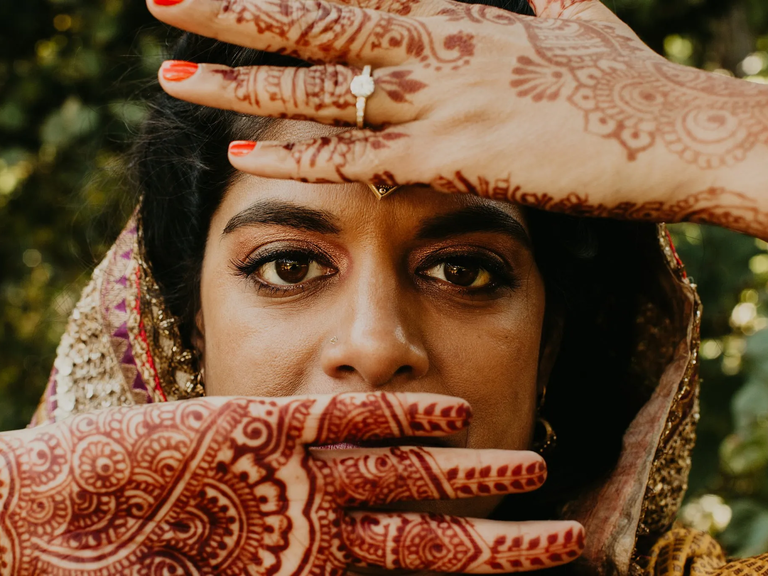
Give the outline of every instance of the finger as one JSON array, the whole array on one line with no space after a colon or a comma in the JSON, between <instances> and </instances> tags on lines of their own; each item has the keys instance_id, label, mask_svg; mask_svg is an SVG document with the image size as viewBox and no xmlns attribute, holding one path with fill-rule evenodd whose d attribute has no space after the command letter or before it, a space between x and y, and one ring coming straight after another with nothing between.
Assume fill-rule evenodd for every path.
<instances>
[{"instance_id":1,"label":"finger","mask_svg":"<svg viewBox=\"0 0 768 576\"><path fill-rule=\"evenodd\" d=\"M451 2L446 0L330 0L336 3L345 4L373 10L387 12L404 16L408 15L413 16L430 16L438 14L442 11L451 6Z\"/></svg>"},{"instance_id":2,"label":"finger","mask_svg":"<svg viewBox=\"0 0 768 576\"><path fill-rule=\"evenodd\" d=\"M443 395L420 393L347 393L328 396L318 396L314 405L310 410L301 435L301 442L317 445L326 445L339 443L414 436L442 436L452 434L467 426L471 417L471 409L464 400Z\"/></svg>"},{"instance_id":3,"label":"finger","mask_svg":"<svg viewBox=\"0 0 768 576\"><path fill-rule=\"evenodd\" d=\"M237 1L187 0L168 6L168 0L147 0L149 8L155 17L169 24L195 33L242 46L290 55L312 62L337 62L360 66L367 64L378 67L402 64L410 60L427 62L446 66L463 64L475 49L466 42L446 42L436 36L425 21L321 0L241 0Z\"/></svg>"},{"instance_id":4,"label":"finger","mask_svg":"<svg viewBox=\"0 0 768 576\"><path fill-rule=\"evenodd\" d=\"M576 6L581 5L587 5L595 3L599 3L599 0L527 0L537 17L559 18L563 17Z\"/></svg>"},{"instance_id":5,"label":"finger","mask_svg":"<svg viewBox=\"0 0 768 576\"><path fill-rule=\"evenodd\" d=\"M198 64L182 61L166 61L160 70L159 79L164 90L172 96L198 104L250 114L264 116L311 119L328 124L356 124L356 98L349 89L353 79L361 71L341 65L321 65L306 68L262 66L232 68L213 64ZM413 120L417 113L412 97L428 86L415 78L412 70L387 68L374 71L373 75L376 88L366 103L366 118L373 126L385 122L400 123Z\"/></svg>"},{"instance_id":6,"label":"finger","mask_svg":"<svg viewBox=\"0 0 768 576\"><path fill-rule=\"evenodd\" d=\"M337 502L342 506L375 506L403 500L427 500L450 499L525 492L534 490L544 483L546 476L546 467L543 459L532 451L479 450L447 448L427 448L416 446L386 448L313 451L313 456L327 464L335 481Z\"/></svg>"},{"instance_id":7,"label":"finger","mask_svg":"<svg viewBox=\"0 0 768 576\"><path fill-rule=\"evenodd\" d=\"M241 443L249 445L255 455L260 450L274 450L274 443L289 439L291 445L302 444L324 445L371 440L425 436L446 436L465 428L471 420L471 409L468 403L460 398L428 393L387 393L377 392L256 398L250 397L207 397L203 405L211 404L222 407L217 417L223 423L228 418L234 418L239 422L237 434ZM192 403L191 418L198 421L204 418Z\"/></svg>"},{"instance_id":8,"label":"finger","mask_svg":"<svg viewBox=\"0 0 768 576\"><path fill-rule=\"evenodd\" d=\"M295 143L265 142L234 142L230 145L229 160L236 169L266 178L289 179L313 182L367 182L378 185L391 186L420 182L418 175L402 172L402 158L409 158L409 165L425 167L428 163L419 161L418 155L424 151L413 150L410 131L406 126L400 125L380 131L364 130L350 130L331 137L323 137ZM395 166L400 167L397 172L392 171Z\"/></svg>"},{"instance_id":9,"label":"finger","mask_svg":"<svg viewBox=\"0 0 768 576\"><path fill-rule=\"evenodd\" d=\"M537 17L560 18L590 21L603 21L613 23L622 23L620 19L608 8L598 0L527 0Z\"/></svg>"},{"instance_id":10,"label":"finger","mask_svg":"<svg viewBox=\"0 0 768 576\"><path fill-rule=\"evenodd\" d=\"M426 514L353 512L347 515L343 530L344 540L350 555L349 563L393 569L424 570L440 572L480 574L518 572L550 567L566 563L579 556L584 546L584 531L580 524L570 521L504 522Z\"/></svg>"}]
</instances>

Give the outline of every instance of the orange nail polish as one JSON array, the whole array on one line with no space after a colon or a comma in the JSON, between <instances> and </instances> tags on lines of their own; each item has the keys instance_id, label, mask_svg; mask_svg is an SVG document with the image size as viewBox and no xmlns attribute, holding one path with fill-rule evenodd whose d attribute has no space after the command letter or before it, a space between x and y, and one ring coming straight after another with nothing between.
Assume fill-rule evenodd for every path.
<instances>
[{"instance_id":1,"label":"orange nail polish","mask_svg":"<svg viewBox=\"0 0 768 576\"><path fill-rule=\"evenodd\" d=\"M182 2L184 0L154 0L154 4L161 6L171 6L176 5Z\"/></svg>"},{"instance_id":2,"label":"orange nail polish","mask_svg":"<svg viewBox=\"0 0 768 576\"><path fill-rule=\"evenodd\" d=\"M185 80L192 76L198 70L198 64L192 62L182 61L165 61L162 66L162 75L165 80L175 82Z\"/></svg>"},{"instance_id":3,"label":"orange nail polish","mask_svg":"<svg viewBox=\"0 0 768 576\"><path fill-rule=\"evenodd\" d=\"M233 156L244 156L250 153L256 147L257 143L252 141L235 141L230 143L229 148L229 153Z\"/></svg>"}]
</instances>

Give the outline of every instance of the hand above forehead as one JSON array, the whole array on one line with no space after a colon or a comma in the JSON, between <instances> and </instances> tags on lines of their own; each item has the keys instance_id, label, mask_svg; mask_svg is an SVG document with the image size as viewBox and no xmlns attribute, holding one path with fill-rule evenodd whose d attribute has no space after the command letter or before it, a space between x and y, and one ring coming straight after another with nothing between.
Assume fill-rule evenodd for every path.
<instances>
[{"instance_id":1,"label":"hand above forehead","mask_svg":"<svg viewBox=\"0 0 768 576\"><path fill-rule=\"evenodd\" d=\"M572 214L671 222L691 220L715 223L755 235L768 234L768 199L759 184L768 178L768 89L667 62L641 42L634 33L597 0L530 0L537 17L519 15L491 6L443 0L147 0L153 14L169 24L233 44L293 56L315 64L307 68L264 66L229 67L218 64L167 62L160 72L160 84L170 95L200 104L261 116L313 120L324 124L358 127L336 135L297 142L236 142L229 152L234 167L258 176L317 182L361 182L381 186L425 184L445 193L464 192ZM370 65L375 88L370 96L352 93L352 80Z\"/></svg>"}]
</instances>

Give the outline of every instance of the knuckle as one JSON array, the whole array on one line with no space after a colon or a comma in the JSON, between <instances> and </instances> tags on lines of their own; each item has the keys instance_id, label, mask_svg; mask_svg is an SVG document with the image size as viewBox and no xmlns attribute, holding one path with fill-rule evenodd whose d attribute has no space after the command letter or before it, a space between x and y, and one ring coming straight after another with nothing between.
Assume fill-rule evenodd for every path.
<instances>
[{"instance_id":1,"label":"knuckle","mask_svg":"<svg viewBox=\"0 0 768 576\"><path fill-rule=\"evenodd\" d=\"M380 175L387 171L385 165L385 149L379 136L375 133L368 131L365 135L356 140L351 149L350 159L348 163L348 175L356 180L368 180L373 176Z\"/></svg>"},{"instance_id":2,"label":"knuckle","mask_svg":"<svg viewBox=\"0 0 768 576\"><path fill-rule=\"evenodd\" d=\"M308 0L302 3L301 7L290 11L288 19L290 29L296 32L304 33L308 30L312 29L316 24L322 13L322 4L321 0Z\"/></svg>"},{"instance_id":3,"label":"knuckle","mask_svg":"<svg viewBox=\"0 0 768 576\"><path fill-rule=\"evenodd\" d=\"M218 25L222 23L226 24L227 21L231 20L233 16L233 12L230 0L226 0L221 2L215 7L215 11L213 15L214 24Z\"/></svg>"},{"instance_id":4,"label":"knuckle","mask_svg":"<svg viewBox=\"0 0 768 576\"><path fill-rule=\"evenodd\" d=\"M351 12L348 6L317 0L306 3L305 11L301 27L303 35L311 34L313 38L313 44L322 49L329 42L333 42L344 36L345 31L349 30L349 21Z\"/></svg>"},{"instance_id":5,"label":"knuckle","mask_svg":"<svg viewBox=\"0 0 768 576\"><path fill-rule=\"evenodd\" d=\"M335 105L343 108L349 105L354 105L355 99L351 92L350 87L352 81L353 75L352 71L347 67L339 65L332 65L326 78L327 94L331 95Z\"/></svg>"},{"instance_id":6,"label":"knuckle","mask_svg":"<svg viewBox=\"0 0 768 576\"><path fill-rule=\"evenodd\" d=\"M350 70L344 66L333 64L325 64L306 69L304 83L307 106L317 111L328 109L338 110L347 108L354 104L349 87L352 78Z\"/></svg>"}]
</instances>

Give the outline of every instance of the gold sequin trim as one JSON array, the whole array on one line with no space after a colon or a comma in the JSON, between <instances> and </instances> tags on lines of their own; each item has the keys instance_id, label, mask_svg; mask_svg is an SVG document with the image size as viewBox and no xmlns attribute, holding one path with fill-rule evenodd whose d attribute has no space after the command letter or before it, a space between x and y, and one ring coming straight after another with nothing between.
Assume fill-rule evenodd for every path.
<instances>
[{"instance_id":1,"label":"gold sequin trim","mask_svg":"<svg viewBox=\"0 0 768 576\"><path fill-rule=\"evenodd\" d=\"M641 514L637 532L638 539L659 537L672 527L686 490L691 464L691 455L696 439L695 429L700 417L698 399L698 352L700 339L701 305L695 285L687 275L672 246L666 227L662 224L657 227L659 242L669 268L678 280L689 290L693 298L693 315L689 340L690 350L689 360L671 407L655 454L642 504ZM636 547L629 572L634 575L645 573L647 559Z\"/></svg>"}]
</instances>

